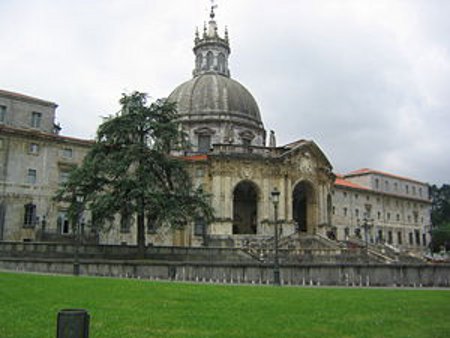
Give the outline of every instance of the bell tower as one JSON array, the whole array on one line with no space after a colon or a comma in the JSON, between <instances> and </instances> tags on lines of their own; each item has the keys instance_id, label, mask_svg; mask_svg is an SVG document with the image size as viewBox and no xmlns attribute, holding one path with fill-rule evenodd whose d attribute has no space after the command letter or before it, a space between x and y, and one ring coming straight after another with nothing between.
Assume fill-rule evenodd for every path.
<instances>
[{"instance_id":1,"label":"bell tower","mask_svg":"<svg viewBox=\"0 0 450 338\"><path fill-rule=\"evenodd\" d=\"M193 51L195 55L195 68L193 72L194 77L208 73L216 73L230 78L230 72L228 66L228 60L231 50L230 51L228 32L227 28L225 28L224 37L221 37L218 32L218 27L215 18L215 11L216 5L211 5L210 19L207 26L206 22L203 28L203 32L200 37L200 34L197 27L196 31Z\"/></svg>"}]
</instances>

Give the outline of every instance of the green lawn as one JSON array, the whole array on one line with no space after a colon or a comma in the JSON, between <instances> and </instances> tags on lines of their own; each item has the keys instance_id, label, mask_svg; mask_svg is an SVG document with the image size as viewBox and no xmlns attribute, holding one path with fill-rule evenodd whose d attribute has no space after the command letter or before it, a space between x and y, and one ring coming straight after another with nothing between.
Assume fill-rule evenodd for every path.
<instances>
[{"instance_id":1,"label":"green lawn","mask_svg":"<svg viewBox=\"0 0 450 338\"><path fill-rule=\"evenodd\" d=\"M291 287L202 285L84 277L48 276L24 274L0 273L0 337L56 337L56 318L58 310L66 308L83 308L88 310L91 316L91 337L351 337L450 337L450 291L422 290L304 288Z\"/></svg>"}]
</instances>

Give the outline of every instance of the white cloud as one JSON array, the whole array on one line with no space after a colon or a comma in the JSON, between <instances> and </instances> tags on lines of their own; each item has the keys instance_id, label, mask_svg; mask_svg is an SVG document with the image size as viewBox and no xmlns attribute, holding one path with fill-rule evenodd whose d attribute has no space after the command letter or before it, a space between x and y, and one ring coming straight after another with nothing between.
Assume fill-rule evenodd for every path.
<instances>
[{"instance_id":1,"label":"white cloud","mask_svg":"<svg viewBox=\"0 0 450 338\"><path fill-rule=\"evenodd\" d=\"M297 138L313 138L329 156L337 171L341 172L363 167L371 167L410 176L433 183L448 182L449 157L448 132L450 100L450 35L450 2L436 0L384 1L355 0L339 1L328 0L312 1L286 0L274 3L251 0L243 1L231 0L220 2L217 19L221 28L228 24L232 46L231 67L232 75L250 89L259 103L266 128L276 129L278 141L287 142ZM154 98L166 96L180 83L190 78L193 65L192 42L194 29L207 19L209 1L203 0L129 0L64 1L38 0L3 0L0 4L0 39L6 47L0 55L0 88L21 92L58 102L58 116L66 134L83 137L92 137L102 115L115 112L120 94L125 91L138 90L148 91Z\"/></svg>"}]
</instances>

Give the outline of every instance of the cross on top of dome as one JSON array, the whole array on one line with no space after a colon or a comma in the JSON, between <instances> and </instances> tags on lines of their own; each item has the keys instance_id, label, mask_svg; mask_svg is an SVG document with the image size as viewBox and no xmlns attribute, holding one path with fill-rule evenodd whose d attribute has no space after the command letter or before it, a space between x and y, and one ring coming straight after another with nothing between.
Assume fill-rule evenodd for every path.
<instances>
[{"instance_id":1,"label":"cross on top of dome","mask_svg":"<svg viewBox=\"0 0 450 338\"><path fill-rule=\"evenodd\" d=\"M215 16L214 9L218 7L218 6L219 5L215 4L215 0L211 0L211 7L210 18L213 20Z\"/></svg>"}]
</instances>

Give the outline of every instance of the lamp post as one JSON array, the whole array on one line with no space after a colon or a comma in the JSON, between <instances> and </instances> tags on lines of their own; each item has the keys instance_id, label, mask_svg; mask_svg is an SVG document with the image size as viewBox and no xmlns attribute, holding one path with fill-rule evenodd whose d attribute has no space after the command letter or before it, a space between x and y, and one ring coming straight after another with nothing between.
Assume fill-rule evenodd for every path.
<instances>
[{"instance_id":1,"label":"lamp post","mask_svg":"<svg viewBox=\"0 0 450 338\"><path fill-rule=\"evenodd\" d=\"M75 228L76 233L75 242L74 262L73 267L73 275L78 276L80 272L79 254L80 238L80 225L82 208L83 196L79 195L76 195L76 207Z\"/></svg>"},{"instance_id":2,"label":"lamp post","mask_svg":"<svg viewBox=\"0 0 450 338\"><path fill-rule=\"evenodd\" d=\"M280 280L280 269L279 265L278 246L278 208L280 192L279 192L275 187L271 193L273 206L274 206L274 220L275 224L274 229L275 232L274 237L274 245L275 249L274 262L273 272L274 278L274 285L279 286L281 285Z\"/></svg>"},{"instance_id":3,"label":"lamp post","mask_svg":"<svg viewBox=\"0 0 450 338\"><path fill-rule=\"evenodd\" d=\"M361 226L363 227L365 234L365 251L367 263L369 263L368 246L368 235L369 229L373 227L373 222L374 220L369 218L369 214L367 213L365 213ZM359 219L358 222L360 221Z\"/></svg>"}]
</instances>

